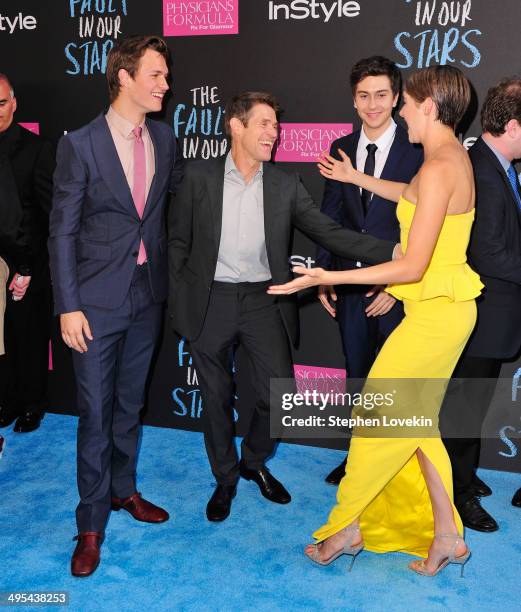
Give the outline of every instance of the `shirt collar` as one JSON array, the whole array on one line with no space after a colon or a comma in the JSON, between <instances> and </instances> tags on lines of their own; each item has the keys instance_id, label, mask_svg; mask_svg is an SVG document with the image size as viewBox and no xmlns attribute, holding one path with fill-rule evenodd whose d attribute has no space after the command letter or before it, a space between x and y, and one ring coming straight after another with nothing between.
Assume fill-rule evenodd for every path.
<instances>
[{"instance_id":1,"label":"shirt collar","mask_svg":"<svg viewBox=\"0 0 521 612\"><path fill-rule=\"evenodd\" d=\"M385 150L389 146L393 139L395 134L396 128L397 127L395 121L391 117L391 123L381 136L377 139L373 141L369 139L365 133L363 126L362 127L360 137L360 147L366 148L368 144L373 143L377 146L379 152L380 151Z\"/></svg>"},{"instance_id":2,"label":"shirt collar","mask_svg":"<svg viewBox=\"0 0 521 612\"><path fill-rule=\"evenodd\" d=\"M234 171L238 173L242 177L236 166L234 161L230 150L226 156L225 165L225 175L226 175ZM264 165L262 162L255 176L263 176L263 169Z\"/></svg>"},{"instance_id":3,"label":"shirt collar","mask_svg":"<svg viewBox=\"0 0 521 612\"><path fill-rule=\"evenodd\" d=\"M485 143L491 150L497 158L503 168L507 173L511 163L501 152L498 151L498 150L489 140L484 137L482 139Z\"/></svg>"},{"instance_id":4,"label":"shirt collar","mask_svg":"<svg viewBox=\"0 0 521 612\"><path fill-rule=\"evenodd\" d=\"M108 123L121 134L122 137L129 140L134 138L133 131L135 126L129 121L116 112L114 108L110 106L107 112L106 117ZM140 125L144 133L146 128L144 120Z\"/></svg>"}]
</instances>

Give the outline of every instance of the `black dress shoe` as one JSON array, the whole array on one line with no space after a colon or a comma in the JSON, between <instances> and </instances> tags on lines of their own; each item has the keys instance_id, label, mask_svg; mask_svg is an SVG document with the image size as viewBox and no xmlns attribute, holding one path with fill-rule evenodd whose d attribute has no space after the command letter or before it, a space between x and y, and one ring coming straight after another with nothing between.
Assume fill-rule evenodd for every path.
<instances>
[{"instance_id":1,"label":"black dress shoe","mask_svg":"<svg viewBox=\"0 0 521 612\"><path fill-rule=\"evenodd\" d=\"M335 468L326 476L325 481L329 484L338 486L345 474L345 470L346 466L347 458L345 458L340 465Z\"/></svg>"},{"instance_id":2,"label":"black dress shoe","mask_svg":"<svg viewBox=\"0 0 521 612\"><path fill-rule=\"evenodd\" d=\"M462 504L457 506L458 511L465 527L482 532L494 532L500 528L494 518L482 507L479 498L473 497Z\"/></svg>"},{"instance_id":3,"label":"black dress shoe","mask_svg":"<svg viewBox=\"0 0 521 612\"><path fill-rule=\"evenodd\" d=\"M35 430L39 428L42 417L41 414L28 411L21 416L17 418L14 428L13 427L14 432L21 433L27 433Z\"/></svg>"},{"instance_id":4,"label":"black dress shoe","mask_svg":"<svg viewBox=\"0 0 521 612\"><path fill-rule=\"evenodd\" d=\"M5 408L6 407L0 407L0 428L6 427L12 424L17 417L17 413Z\"/></svg>"},{"instance_id":5,"label":"black dress shoe","mask_svg":"<svg viewBox=\"0 0 521 612\"><path fill-rule=\"evenodd\" d=\"M511 502L513 506L517 507L521 507L521 488L517 490L517 491L514 495Z\"/></svg>"},{"instance_id":6,"label":"black dress shoe","mask_svg":"<svg viewBox=\"0 0 521 612\"><path fill-rule=\"evenodd\" d=\"M472 485L475 495L479 497L483 497L490 496L492 492L491 488L485 483L475 474L474 475L472 481Z\"/></svg>"},{"instance_id":7,"label":"black dress shoe","mask_svg":"<svg viewBox=\"0 0 521 612\"><path fill-rule=\"evenodd\" d=\"M218 484L206 507L206 514L209 521L216 522L223 521L229 516L231 507L232 500L236 494L236 485L226 485Z\"/></svg>"},{"instance_id":8,"label":"black dress shoe","mask_svg":"<svg viewBox=\"0 0 521 612\"><path fill-rule=\"evenodd\" d=\"M291 496L285 488L269 471L266 467L256 470L248 469L241 462L240 467L240 476L248 480L253 480L259 487L261 494L266 498L274 503L285 504L289 503L291 500Z\"/></svg>"}]
</instances>

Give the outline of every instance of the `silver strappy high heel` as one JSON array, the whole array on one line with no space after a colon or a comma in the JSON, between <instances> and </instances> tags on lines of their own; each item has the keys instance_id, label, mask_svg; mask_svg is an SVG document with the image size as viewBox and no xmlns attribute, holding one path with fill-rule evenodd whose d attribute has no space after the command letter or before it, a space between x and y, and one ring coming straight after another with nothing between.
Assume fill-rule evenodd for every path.
<instances>
[{"instance_id":1,"label":"silver strappy high heel","mask_svg":"<svg viewBox=\"0 0 521 612\"><path fill-rule=\"evenodd\" d=\"M417 573L424 576L434 576L450 563L461 565L461 571L460 576L463 577L464 567L465 564L471 556L471 552L468 548L464 554L457 557L455 555L455 551L458 543L464 542L463 538L457 534L435 534L434 538L444 538L451 539L454 541L449 552L446 557L442 557L438 566L433 572L427 571L425 564L425 560L411 562L408 567Z\"/></svg>"},{"instance_id":2,"label":"silver strappy high heel","mask_svg":"<svg viewBox=\"0 0 521 612\"><path fill-rule=\"evenodd\" d=\"M363 541L354 546L346 545L327 560L320 560L320 544L314 544L312 553L310 554L305 553L310 560L320 565L326 566L330 564L343 554L348 555L352 557L348 571L351 571L357 555L364 547ZM360 532L359 525L350 525L342 530L346 534L354 535Z\"/></svg>"}]
</instances>

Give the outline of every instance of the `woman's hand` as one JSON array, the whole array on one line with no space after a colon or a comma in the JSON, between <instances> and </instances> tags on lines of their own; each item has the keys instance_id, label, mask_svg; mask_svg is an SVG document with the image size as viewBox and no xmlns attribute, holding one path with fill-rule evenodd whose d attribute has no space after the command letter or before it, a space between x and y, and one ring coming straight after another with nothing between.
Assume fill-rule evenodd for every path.
<instances>
[{"instance_id":1,"label":"woman's hand","mask_svg":"<svg viewBox=\"0 0 521 612\"><path fill-rule=\"evenodd\" d=\"M318 167L321 174L326 178L352 184L355 171L350 159L343 150L338 149L338 152L343 161L340 161L329 155L324 151L318 161Z\"/></svg>"},{"instance_id":2,"label":"woman's hand","mask_svg":"<svg viewBox=\"0 0 521 612\"><path fill-rule=\"evenodd\" d=\"M274 285L269 287L267 292L270 294L279 295L288 295L313 286L324 284L330 284L327 282L328 272L321 268L313 268L309 269L302 266L295 266L292 271L302 276L282 285Z\"/></svg>"}]
</instances>

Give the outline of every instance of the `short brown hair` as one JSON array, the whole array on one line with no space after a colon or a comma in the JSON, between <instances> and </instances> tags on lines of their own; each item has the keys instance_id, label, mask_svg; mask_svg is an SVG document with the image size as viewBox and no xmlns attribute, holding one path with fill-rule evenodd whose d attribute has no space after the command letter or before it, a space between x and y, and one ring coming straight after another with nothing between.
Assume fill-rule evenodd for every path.
<instances>
[{"instance_id":1,"label":"short brown hair","mask_svg":"<svg viewBox=\"0 0 521 612\"><path fill-rule=\"evenodd\" d=\"M353 96L355 95L358 83L367 77L374 76L387 76L390 80L392 92L395 97L401 90L401 74L395 63L383 56L372 56L359 60L353 67L350 74L350 83Z\"/></svg>"},{"instance_id":2,"label":"short brown hair","mask_svg":"<svg viewBox=\"0 0 521 612\"><path fill-rule=\"evenodd\" d=\"M236 95L230 99L226 105L225 112L225 130L228 136L231 134L230 125L230 121L233 117L237 118L246 126L249 118L249 114L252 108L258 104L265 104L273 108L277 116L280 112L280 106L275 97L271 93L265 92L247 91Z\"/></svg>"},{"instance_id":3,"label":"short brown hair","mask_svg":"<svg viewBox=\"0 0 521 612\"><path fill-rule=\"evenodd\" d=\"M454 67L446 66L434 66L420 70L412 74L407 80L404 88L407 94L421 104L428 96L433 100L436 106L438 120L443 124L452 128L456 127L464 115L469 105L471 98L471 89L469 81L459 69Z\"/></svg>"},{"instance_id":4,"label":"short brown hair","mask_svg":"<svg viewBox=\"0 0 521 612\"><path fill-rule=\"evenodd\" d=\"M512 119L517 120L521 125L521 78L516 76L504 79L494 86L489 89L481 111L481 120L482 130L489 133L494 136L499 136L505 132L506 124Z\"/></svg>"},{"instance_id":5,"label":"short brown hair","mask_svg":"<svg viewBox=\"0 0 521 612\"><path fill-rule=\"evenodd\" d=\"M140 36L136 35L125 38L111 50L108 56L106 75L109 89L110 101L113 102L119 94L120 88L120 84L118 74L120 69L125 69L133 79L138 69L140 60L148 48L156 51L162 55L168 64L169 58L168 47L163 39L157 36Z\"/></svg>"}]
</instances>

